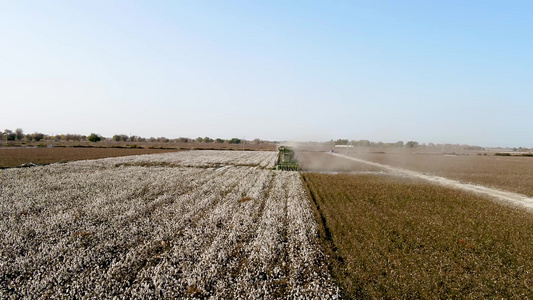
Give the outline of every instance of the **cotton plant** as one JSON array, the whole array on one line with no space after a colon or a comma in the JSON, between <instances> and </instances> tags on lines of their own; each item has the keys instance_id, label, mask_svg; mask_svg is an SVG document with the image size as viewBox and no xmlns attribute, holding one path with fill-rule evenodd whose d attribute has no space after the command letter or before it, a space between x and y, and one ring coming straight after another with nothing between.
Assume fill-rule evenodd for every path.
<instances>
[{"instance_id":1,"label":"cotton plant","mask_svg":"<svg viewBox=\"0 0 533 300\"><path fill-rule=\"evenodd\" d=\"M50 297L57 298L259 298L339 298L339 292L328 272L317 239L317 225L298 174L294 172L282 172L271 170L277 157L275 152L217 151L188 151L182 152L82 161L23 169L0 170L0 298L7 299Z\"/></svg>"}]
</instances>

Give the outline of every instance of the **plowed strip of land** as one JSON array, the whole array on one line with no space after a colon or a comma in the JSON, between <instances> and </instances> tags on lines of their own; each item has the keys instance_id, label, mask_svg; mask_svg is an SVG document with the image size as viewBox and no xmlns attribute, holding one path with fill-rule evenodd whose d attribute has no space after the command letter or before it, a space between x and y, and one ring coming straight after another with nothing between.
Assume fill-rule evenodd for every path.
<instances>
[{"instance_id":1,"label":"plowed strip of land","mask_svg":"<svg viewBox=\"0 0 533 300\"><path fill-rule=\"evenodd\" d=\"M462 183L455 180L448 179L443 177L427 175L414 171L403 169L382 164L368 161L336 153L331 153L331 155L362 163L365 163L373 166L382 168L395 174L423 179L434 183L475 193L489 196L495 199L508 203L524 207L533 210L533 198L528 197L517 193L508 192L482 186L472 184Z\"/></svg>"}]
</instances>

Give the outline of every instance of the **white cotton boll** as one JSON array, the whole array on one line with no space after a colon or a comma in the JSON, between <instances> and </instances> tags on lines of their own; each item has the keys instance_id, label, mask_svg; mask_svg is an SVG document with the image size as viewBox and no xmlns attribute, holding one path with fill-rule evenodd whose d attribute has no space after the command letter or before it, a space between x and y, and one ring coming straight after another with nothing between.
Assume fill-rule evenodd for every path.
<instances>
[{"instance_id":1,"label":"white cotton boll","mask_svg":"<svg viewBox=\"0 0 533 300\"><path fill-rule=\"evenodd\" d=\"M323 261L315 240L316 225L298 175L291 172L274 172L270 170L276 158L276 152L212 151L187 151L183 152L113 158L53 165L25 170L0 170L3 189L0 198L0 212L11 217L0 220L0 228L4 234L1 241L3 248L0 271L29 270L30 276L16 275L10 286L30 298L44 291L52 294L78 296L82 293L97 298L159 297L162 292L167 297L271 298L281 284L285 284L286 298L312 298L318 295L339 295L328 275L314 264ZM302 291L298 284L310 287ZM298 282L290 276L301 276ZM14 212L20 213L18 218L12 217Z\"/></svg>"}]
</instances>

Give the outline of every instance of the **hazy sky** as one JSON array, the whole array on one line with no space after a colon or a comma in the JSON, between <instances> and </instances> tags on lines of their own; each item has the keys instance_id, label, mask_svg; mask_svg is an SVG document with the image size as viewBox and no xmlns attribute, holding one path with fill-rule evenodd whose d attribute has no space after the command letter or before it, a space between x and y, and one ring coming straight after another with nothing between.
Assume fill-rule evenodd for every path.
<instances>
[{"instance_id":1,"label":"hazy sky","mask_svg":"<svg viewBox=\"0 0 533 300\"><path fill-rule=\"evenodd\" d=\"M144 136L189 137L206 136L210 137L285 140L366 139L385 142L404 141L464 143L486 146L533 146L533 1L172 1L0 1L0 130L22 128L26 132L100 134L107 136L120 133Z\"/></svg>"}]
</instances>

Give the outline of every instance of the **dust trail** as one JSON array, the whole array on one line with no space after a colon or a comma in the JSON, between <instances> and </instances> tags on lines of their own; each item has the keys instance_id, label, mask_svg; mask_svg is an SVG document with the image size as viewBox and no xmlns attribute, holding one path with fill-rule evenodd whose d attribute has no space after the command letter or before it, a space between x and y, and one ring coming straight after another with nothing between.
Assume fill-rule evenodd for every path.
<instances>
[{"instance_id":1,"label":"dust trail","mask_svg":"<svg viewBox=\"0 0 533 300\"><path fill-rule=\"evenodd\" d=\"M419 178L428 181L446 186L489 196L496 199L533 210L533 199L524 195L516 193L503 191L496 189L486 187L472 184L464 183L442 177L427 175L417 172L394 167L364 160L336 153L330 153L332 155L367 164L380 167L395 174Z\"/></svg>"}]
</instances>

